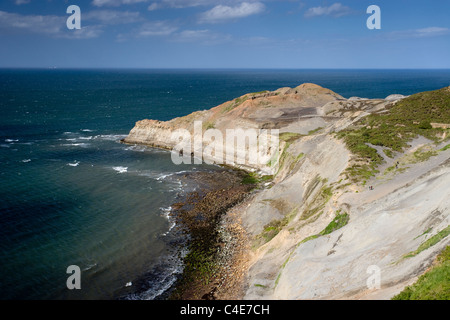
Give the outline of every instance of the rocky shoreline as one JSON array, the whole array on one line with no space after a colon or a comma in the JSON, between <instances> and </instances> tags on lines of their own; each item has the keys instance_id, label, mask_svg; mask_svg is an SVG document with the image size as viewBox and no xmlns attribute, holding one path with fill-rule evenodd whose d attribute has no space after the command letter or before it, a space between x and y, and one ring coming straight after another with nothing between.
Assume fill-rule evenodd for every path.
<instances>
[{"instance_id":1,"label":"rocky shoreline","mask_svg":"<svg viewBox=\"0 0 450 320\"><path fill-rule=\"evenodd\" d=\"M172 205L171 217L176 223L177 232L184 234L188 240L183 245L188 248L188 253L183 259L184 269L176 284L171 289L168 299L183 300L198 300L239 299L243 294L242 281L244 273L241 267L245 261L244 257L249 242L247 236L238 219L231 209L247 198L249 194L256 186L255 184L243 183L247 175L244 171L232 170L223 170L225 171L189 173L184 176L191 181L197 181L199 186L198 190L187 193L183 201Z\"/></svg>"}]
</instances>

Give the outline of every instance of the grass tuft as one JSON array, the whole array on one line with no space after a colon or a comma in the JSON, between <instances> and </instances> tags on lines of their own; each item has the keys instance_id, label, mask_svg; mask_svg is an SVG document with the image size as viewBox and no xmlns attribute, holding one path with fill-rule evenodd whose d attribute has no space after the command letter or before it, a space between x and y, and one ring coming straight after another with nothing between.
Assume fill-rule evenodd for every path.
<instances>
[{"instance_id":1,"label":"grass tuft","mask_svg":"<svg viewBox=\"0 0 450 320\"><path fill-rule=\"evenodd\" d=\"M437 257L435 265L427 272L420 277L415 284L407 287L400 293L392 298L392 300L450 300L450 246L447 246Z\"/></svg>"}]
</instances>

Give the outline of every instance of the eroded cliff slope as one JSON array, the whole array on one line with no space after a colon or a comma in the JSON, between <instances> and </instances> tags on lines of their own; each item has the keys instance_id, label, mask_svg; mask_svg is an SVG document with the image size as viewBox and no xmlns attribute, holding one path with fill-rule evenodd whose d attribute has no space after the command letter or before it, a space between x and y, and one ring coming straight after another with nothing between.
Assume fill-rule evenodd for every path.
<instances>
[{"instance_id":1,"label":"eroded cliff slope","mask_svg":"<svg viewBox=\"0 0 450 320\"><path fill-rule=\"evenodd\" d=\"M245 265L247 275L241 298L252 299L388 299L411 283L429 266L436 255L449 243L450 207L450 150L449 146L450 88L404 97L396 94L383 99L345 98L329 90L313 84L304 84L297 87L247 94L206 111L201 111L166 122L143 120L138 122L124 142L172 149L179 141L171 139L171 131L182 128L194 134L194 121L202 121L202 131L214 129L224 133L231 128L251 128L260 132L265 129L279 129L279 146L267 162L237 166L260 174L261 186L245 203L234 209L239 216L252 244ZM219 152L227 153L227 146L225 141ZM244 145L242 152L252 152Z\"/></svg>"}]
</instances>

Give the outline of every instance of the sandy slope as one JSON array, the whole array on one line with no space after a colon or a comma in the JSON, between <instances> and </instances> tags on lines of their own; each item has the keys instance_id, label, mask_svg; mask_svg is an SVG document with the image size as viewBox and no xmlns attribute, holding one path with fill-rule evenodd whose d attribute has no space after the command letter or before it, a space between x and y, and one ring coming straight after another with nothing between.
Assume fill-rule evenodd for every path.
<instances>
[{"instance_id":1,"label":"sandy slope","mask_svg":"<svg viewBox=\"0 0 450 320\"><path fill-rule=\"evenodd\" d=\"M387 299L411 282L427 268L434 257L450 240L446 239L415 257L402 259L402 255L415 250L424 240L450 225L449 209L450 205L450 152L448 151L428 163L424 163L408 171L401 179L388 182L385 190L382 184L373 191L368 191L355 195L346 194L339 200L350 205L350 224L327 236L320 237L305 243L296 248L283 271L273 294L273 298L305 299L322 298L332 299L341 298L366 298ZM367 290L367 281L371 274L366 272L372 264L380 268L381 290ZM433 229L429 234L421 236L429 228ZM423 174L419 174L427 167L432 169Z\"/></svg>"},{"instance_id":2,"label":"sandy slope","mask_svg":"<svg viewBox=\"0 0 450 320\"><path fill-rule=\"evenodd\" d=\"M381 174L382 179L373 178L367 185L375 185L374 190L350 185L338 190L318 218L304 221L296 217L271 241L255 251L253 261L248 273L246 299L389 299L415 280L431 263L434 258L450 241L448 237L414 257L402 259L403 256L417 249L419 245L443 229L450 225L450 150L446 150L424 162L409 165L405 172L386 177ZM336 181L344 166L338 166L339 160L345 162L345 152L338 153L336 147L326 146L325 153L320 155L329 166L309 166L304 163L298 172L279 184L281 186L290 182L288 190L296 190L301 194L309 182L304 179L316 169L331 182ZM346 226L330 234L299 244L306 237L319 233L333 219L334 213L338 208L350 213L350 221ZM380 273L381 288L369 290L367 282L372 275L370 266L376 266ZM249 213L254 218L256 205L249 204L244 217ZM288 193L279 193L275 192L267 193L278 199L285 197ZM424 139L418 139L407 153L415 150ZM307 200L300 197L298 204L302 209L306 206L300 202ZM395 162L404 155L399 155L397 159L392 159L386 166ZM314 150L309 156L316 158ZM327 154L334 160L326 158Z\"/></svg>"}]
</instances>

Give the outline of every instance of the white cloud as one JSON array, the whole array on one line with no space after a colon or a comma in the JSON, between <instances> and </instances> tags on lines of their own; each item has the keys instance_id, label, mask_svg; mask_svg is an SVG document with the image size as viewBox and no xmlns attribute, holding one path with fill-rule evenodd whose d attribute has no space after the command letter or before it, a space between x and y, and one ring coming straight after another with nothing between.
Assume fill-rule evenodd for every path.
<instances>
[{"instance_id":1,"label":"white cloud","mask_svg":"<svg viewBox=\"0 0 450 320\"><path fill-rule=\"evenodd\" d=\"M142 17L141 17L139 12L126 11L108 10L94 10L89 12L82 15L82 20L92 21L98 21L104 24L126 24L131 23L138 22L142 21Z\"/></svg>"},{"instance_id":2,"label":"white cloud","mask_svg":"<svg viewBox=\"0 0 450 320\"><path fill-rule=\"evenodd\" d=\"M138 27L128 32L120 33L116 36L116 40L120 42L127 41L131 39L141 38L156 37L169 37L173 35L178 29L178 27L172 23L168 21L147 21Z\"/></svg>"},{"instance_id":3,"label":"white cloud","mask_svg":"<svg viewBox=\"0 0 450 320\"><path fill-rule=\"evenodd\" d=\"M415 35L418 37L423 37L438 36L445 35L450 33L450 29L449 28L435 27L427 27L429 28L417 29L415 31Z\"/></svg>"},{"instance_id":4,"label":"white cloud","mask_svg":"<svg viewBox=\"0 0 450 320\"><path fill-rule=\"evenodd\" d=\"M0 33L5 33L10 34L14 33L39 34L50 36L56 38L81 39L89 39L98 37L103 31L99 26L95 26L83 27L79 30L68 30L66 24L67 16L41 15L24 15L0 11Z\"/></svg>"},{"instance_id":5,"label":"white cloud","mask_svg":"<svg viewBox=\"0 0 450 320\"><path fill-rule=\"evenodd\" d=\"M174 33L178 28L175 26L171 24L166 21L156 21L152 22L147 22L142 25L138 31L137 30L136 36L140 37L161 36L168 36Z\"/></svg>"},{"instance_id":6,"label":"white cloud","mask_svg":"<svg viewBox=\"0 0 450 320\"><path fill-rule=\"evenodd\" d=\"M99 37L103 32L103 29L99 26L88 26L86 27L82 27L81 29L77 30L72 30L62 33L61 33L56 36L60 38L73 39L91 39Z\"/></svg>"},{"instance_id":7,"label":"white cloud","mask_svg":"<svg viewBox=\"0 0 450 320\"><path fill-rule=\"evenodd\" d=\"M24 15L2 11L0 11L0 31L7 32L20 32L44 34L53 35L57 34L61 32L62 28L66 26L66 18L57 16L49 15Z\"/></svg>"},{"instance_id":8,"label":"white cloud","mask_svg":"<svg viewBox=\"0 0 450 320\"><path fill-rule=\"evenodd\" d=\"M450 29L442 27L429 27L425 28L415 29L410 30L396 31L390 32L385 35L388 39L393 40L405 39L412 38L424 38L440 36L449 35L450 33Z\"/></svg>"},{"instance_id":9,"label":"white cloud","mask_svg":"<svg viewBox=\"0 0 450 320\"><path fill-rule=\"evenodd\" d=\"M226 3L225 4L235 3L239 0L160 0L159 2L155 1L151 6L153 6L153 8L162 8L166 7L175 8L185 8L203 6L213 6Z\"/></svg>"},{"instance_id":10,"label":"white cloud","mask_svg":"<svg viewBox=\"0 0 450 320\"><path fill-rule=\"evenodd\" d=\"M160 4L156 3L152 3L152 4L148 6L148 11L153 11L158 9L162 6Z\"/></svg>"},{"instance_id":11,"label":"white cloud","mask_svg":"<svg viewBox=\"0 0 450 320\"><path fill-rule=\"evenodd\" d=\"M18 5L26 4L30 3L31 0L15 0L15 4Z\"/></svg>"},{"instance_id":12,"label":"white cloud","mask_svg":"<svg viewBox=\"0 0 450 320\"><path fill-rule=\"evenodd\" d=\"M123 5L129 5L141 3L149 3L148 8L147 6L148 11L153 11L164 8L175 8L177 9L204 6L220 6L218 5L227 6L235 6L241 4L243 0L92 0L92 5L99 7L117 7ZM257 2L261 0L247 0L247 2ZM17 0L20 1L30 1L28 0Z\"/></svg>"},{"instance_id":13,"label":"white cloud","mask_svg":"<svg viewBox=\"0 0 450 320\"><path fill-rule=\"evenodd\" d=\"M146 2L149 0L93 0L92 3L94 6L101 7L105 6L116 7L125 4L132 4Z\"/></svg>"},{"instance_id":14,"label":"white cloud","mask_svg":"<svg viewBox=\"0 0 450 320\"><path fill-rule=\"evenodd\" d=\"M304 16L307 17L328 16L339 17L350 14L352 11L352 9L339 3L335 3L327 7L323 7L321 6L309 8L305 13Z\"/></svg>"},{"instance_id":15,"label":"white cloud","mask_svg":"<svg viewBox=\"0 0 450 320\"><path fill-rule=\"evenodd\" d=\"M265 8L264 4L260 2L254 2L250 3L248 2L244 2L239 5L232 7L233 6L218 5L213 8L212 9L201 14L200 22L205 23L216 23L221 22L232 19L245 17L263 12Z\"/></svg>"},{"instance_id":16,"label":"white cloud","mask_svg":"<svg viewBox=\"0 0 450 320\"><path fill-rule=\"evenodd\" d=\"M231 41L232 37L227 34L216 33L206 29L201 30L184 30L173 35L171 41L177 42L181 42L198 43L205 45L213 45L227 42Z\"/></svg>"}]
</instances>

